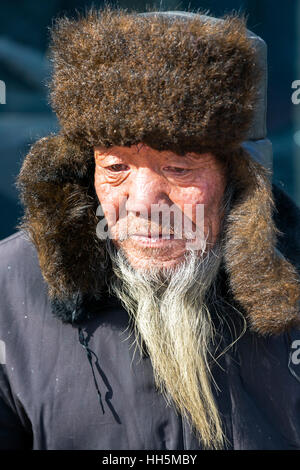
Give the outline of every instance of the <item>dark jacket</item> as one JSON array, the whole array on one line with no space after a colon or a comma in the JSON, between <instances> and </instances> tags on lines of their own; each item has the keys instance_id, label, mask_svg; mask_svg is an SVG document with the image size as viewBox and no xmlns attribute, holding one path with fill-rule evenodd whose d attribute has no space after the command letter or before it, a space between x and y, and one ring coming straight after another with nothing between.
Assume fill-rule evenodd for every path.
<instances>
[{"instance_id":1,"label":"dark jacket","mask_svg":"<svg viewBox=\"0 0 300 470\"><path fill-rule=\"evenodd\" d=\"M35 247L21 230L0 243L0 291L1 295L0 316L0 340L5 343L5 359L3 350L0 380L0 449L13 449L202 449L187 424L155 389L150 357L134 355L125 331L128 324L128 315L116 298L104 297L98 305L99 314L81 324L83 336L79 337L78 326L64 323L50 312L53 308L47 294L47 285L42 276ZM220 361L223 368L216 367L213 373L221 392L215 392L226 435L233 449L300 449L300 367L292 357L294 341L300 339L300 331L295 329L278 335L262 336L248 329L235 348L231 348ZM275 217L276 225L284 233L279 239L279 250L300 271L300 211L282 191L273 187L277 211ZM82 339L86 338L94 368L95 381ZM95 380L101 396L97 394Z\"/></svg>"}]
</instances>

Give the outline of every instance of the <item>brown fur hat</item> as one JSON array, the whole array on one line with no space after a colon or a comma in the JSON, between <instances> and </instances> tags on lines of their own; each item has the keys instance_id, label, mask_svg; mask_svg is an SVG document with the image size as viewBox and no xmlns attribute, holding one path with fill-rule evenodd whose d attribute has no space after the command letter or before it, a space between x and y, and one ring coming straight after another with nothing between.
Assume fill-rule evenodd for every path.
<instances>
[{"instance_id":1,"label":"brown fur hat","mask_svg":"<svg viewBox=\"0 0 300 470\"><path fill-rule=\"evenodd\" d=\"M260 70L255 60L255 49L247 37L245 20L233 14L225 17L223 22L213 24L202 19L198 15L186 22L179 18L168 19L163 16L146 17L128 14L123 10L112 10L108 7L101 11L92 10L78 20L59 19L52 31L51 55L54 67L53 81L50 86L52 106L56 112L65 135L74 142L92 145L131 145L141 141L158 150L174 148L178 151L202 149L207 147L215 149L238 145L246 136L257 95L257 84L260 77Z\"/></svg>"},{"instance_id":2,"label":"brown fur hat","mask_svg":"<svg viewBox=\"0 0 300 470\"><path fill-rule=\"evenodd\" d=\"M142 141L159 150L172 149L177 152L211 150L229 162L236 189L234 200L224 230L224 264L233 297L248 319L250 328L261 334L279 333L299 323L299 277L295 268L276 250L277 231L272 218L274 207L271 185L267 171L253 159L241 145L250 126L257 94L256 89L260 75L251 43L246 34L245 20L233 14L225 17L223 22L212 24L196 18L186 22L159 17L154 19L107 8L99 12L93 10L77 20L60 19L53 28L52 56L54 71L51 92L52 103L61 123L61 133L44 138L33 145L23 164L18 180L25 212L22 228L27 232L37 248L42 273L49 287L49 295L55 301L66 302L77 297L100 298L108 268L105 246L96 236L98 202L94 187L93 145L131 145ZM70 317L61 315L63 321L71 321Z\"/></svg>"}]
</instances>

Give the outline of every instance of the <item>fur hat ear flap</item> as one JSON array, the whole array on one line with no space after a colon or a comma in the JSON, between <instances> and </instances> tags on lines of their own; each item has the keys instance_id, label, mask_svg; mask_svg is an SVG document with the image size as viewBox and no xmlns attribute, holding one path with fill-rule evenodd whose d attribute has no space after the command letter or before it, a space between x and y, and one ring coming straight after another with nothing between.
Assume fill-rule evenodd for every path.
<instances>
[{"instance_id":1,"label":"fur hat ear flap","mask_svg":"<svg viewBox=\"0 0 300 470\"><path fill-rule=\"evenodd\" d=\"M300 325L300 281L298 273L291 263L276 249L277 237L280 233L273 220L273 212L275 208L272 192L272 187L267 170L258 163L254 161L243 147L239 147L237 151L230 155L233 176L237 190L237 196L228 217L225 234L225 251L224 255L225 265L234 298L244 310L252 330L261 334L278 334L293 326Z\"/></svg>"},{"instance_id":2,"label":"fur hat ear flap","mask_svg":"<svg viewBox=\"0 0 300 470\"><path fill-rule=\"evenodd\" d=\"M71 142L61 135L53 135L39 140L31 148L23 163L17 182L25 209L25 213L22 223L18 226L27 233L37 249L40 265L44 278L48 284L50 297L65 300L71 298L77 293L85 295L91 292L99 294L104 284L104 265L106 258L106 254L103 241L99 240L96 235L96 227L98 220L96 214L98 203L94 188L94 161L93 150L87 146L84 150L78 145Z\"/></svg>"}]
</instances>

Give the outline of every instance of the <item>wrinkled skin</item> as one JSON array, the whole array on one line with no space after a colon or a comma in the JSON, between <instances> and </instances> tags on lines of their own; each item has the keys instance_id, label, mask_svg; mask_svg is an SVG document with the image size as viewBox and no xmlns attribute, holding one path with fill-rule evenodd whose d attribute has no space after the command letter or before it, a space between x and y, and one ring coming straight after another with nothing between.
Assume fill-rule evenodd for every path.
<instances>
[{"instance_id":1,"label":"wrinkled skin","mask_svg":"<svg viewBox=\"0 0 300 470\"><path fill-rule=\"evenodd\" d=\"M188 213L194 230L197 226L196 211L196 204L204 204L204 233L207 251L213 247L220 228L221 216L221 204L226 182L224 170L221 164L212 153L198 154L191 151L182 156L176 154L171 151L157 151L142 143L129 147L116 146L108 148L98 146L94 148L94 152L96 168L95 173L95 189L107 222L112 237L116 246L122 247L129 261L134 268L145 268L149 265L159 267L173 267L183 259L186 252L186 245L187 239L174 237L169 239L156 239L160 232L161 224L155 226L150 220L151 204L166 204L171 207L174 203L187 217L184 204L192 204L192 213ZM122 215L124 208L127 219L129 236L124 239L120 239ZM156 227L157 237L149 236L150 229L155 231ZM136 232L145 234L147 236L136 236ZM145 207L148 213L145 217Z\"/></svg>"}]
</instances>

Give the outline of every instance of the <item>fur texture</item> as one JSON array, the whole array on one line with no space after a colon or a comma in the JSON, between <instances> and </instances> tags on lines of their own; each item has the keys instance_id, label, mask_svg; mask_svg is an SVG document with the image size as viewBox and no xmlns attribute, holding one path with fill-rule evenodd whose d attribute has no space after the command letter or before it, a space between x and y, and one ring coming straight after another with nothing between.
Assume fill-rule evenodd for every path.
<instances>
[{"instance_id":1,"label":"fur texture","mask_svg":"<svg viewBox=\"0 0 300 470\"><path fill-rule=\"evenodd\" d=\"M79 293L80 297L91 292L95 293L101 291L104 281L104 270L105 253L103 243L96 237L96 226L99 220L96 216L98 202L93 183L94 179L94 162L93 153L83 150L78 146L67 141L62 136L50 136L35 143L25 160L18 179L18 183L25 209L25 215L22 227L29 233L32 240L38 249L41 268L45 279L49 285L49 294L65 300Z\"/></svg>"},{"instance_id":2,"label":"fur texture","mask_svg":"<svg viewBox=\"0 0 300 470\"><path fill-rule=\"evenodd\" d=\"M229 276L231 289L234 297L243 308L247 315L253 330L263 334L272 333L280 333L288 327L300 325L300 280L296 268L282 254L278 249L277 240L280 233L275 224L273 217L275 206L272 191L272 187L266 170L252 159L242 147L238 151L231 155L231 171L238 187L238 196L228 218L225 233L225 253L224 257L226 269Z\"/></svg>"},{"instance_id":3,"label":"fur texture","mask_svg":"<svg viewBox=\"0 0 300 470\"><path fill-rule=\"evenodd\" d=\"M103 243L96 235L98 201L94 187L94 168L93 145L129 145L142 141L159 150L167 148L181 153L188 150L201 151L208 146L220 158L226 159L237 189L224 233L224 267L228 281L228 292L248 319L250 328L260 334L278 334L299 323L300 280L295 266L279 252L280 234L274 223L274 204L271 185L265 169L253 160L240 145L250 124L256 94L255 85L259 76L250 42L247 38L244 21L234 16L226 18L224 23L212 26L197 19L184 23L163 19L135 18L123 12L113 13L109 9L100 14L94 11L76 21L61 19L54 28L52 50L54 66L52 101L62 126L61 134L44 138L33 145L23 164L18 181L25 212L21 227L26 231L37 248L41 269L48 286L54 312L65 322L80 322L95 313L105 285L105 280L110 274L110 263Z\"/></svg>"},{"instance_id":4,"label":"fur texture","mask_svg":"<svg viewBox=\"0 0 300 470\"><path fill-rule=\"evenodd\" d=\"M197 17L185 23L179 18L171 20L165 17L149 18L129 14L122 10L112 10L108 7L101 11L92 10L84 17L74 20L63 18L57 21L52 31L51 55L54 67L53 79L50 85L52 105L58 116L64 133L70 140L88 145L131 145L142 141L157 150L172 149L179 153L189 150L196 150L234 147L244 140L253 114L254 104L257 97L257 85L261 72L255 61L255 50L247 37L245 19L232 14L224 17L224 22L213 25Z\"/></svg>"}]
</instances>

